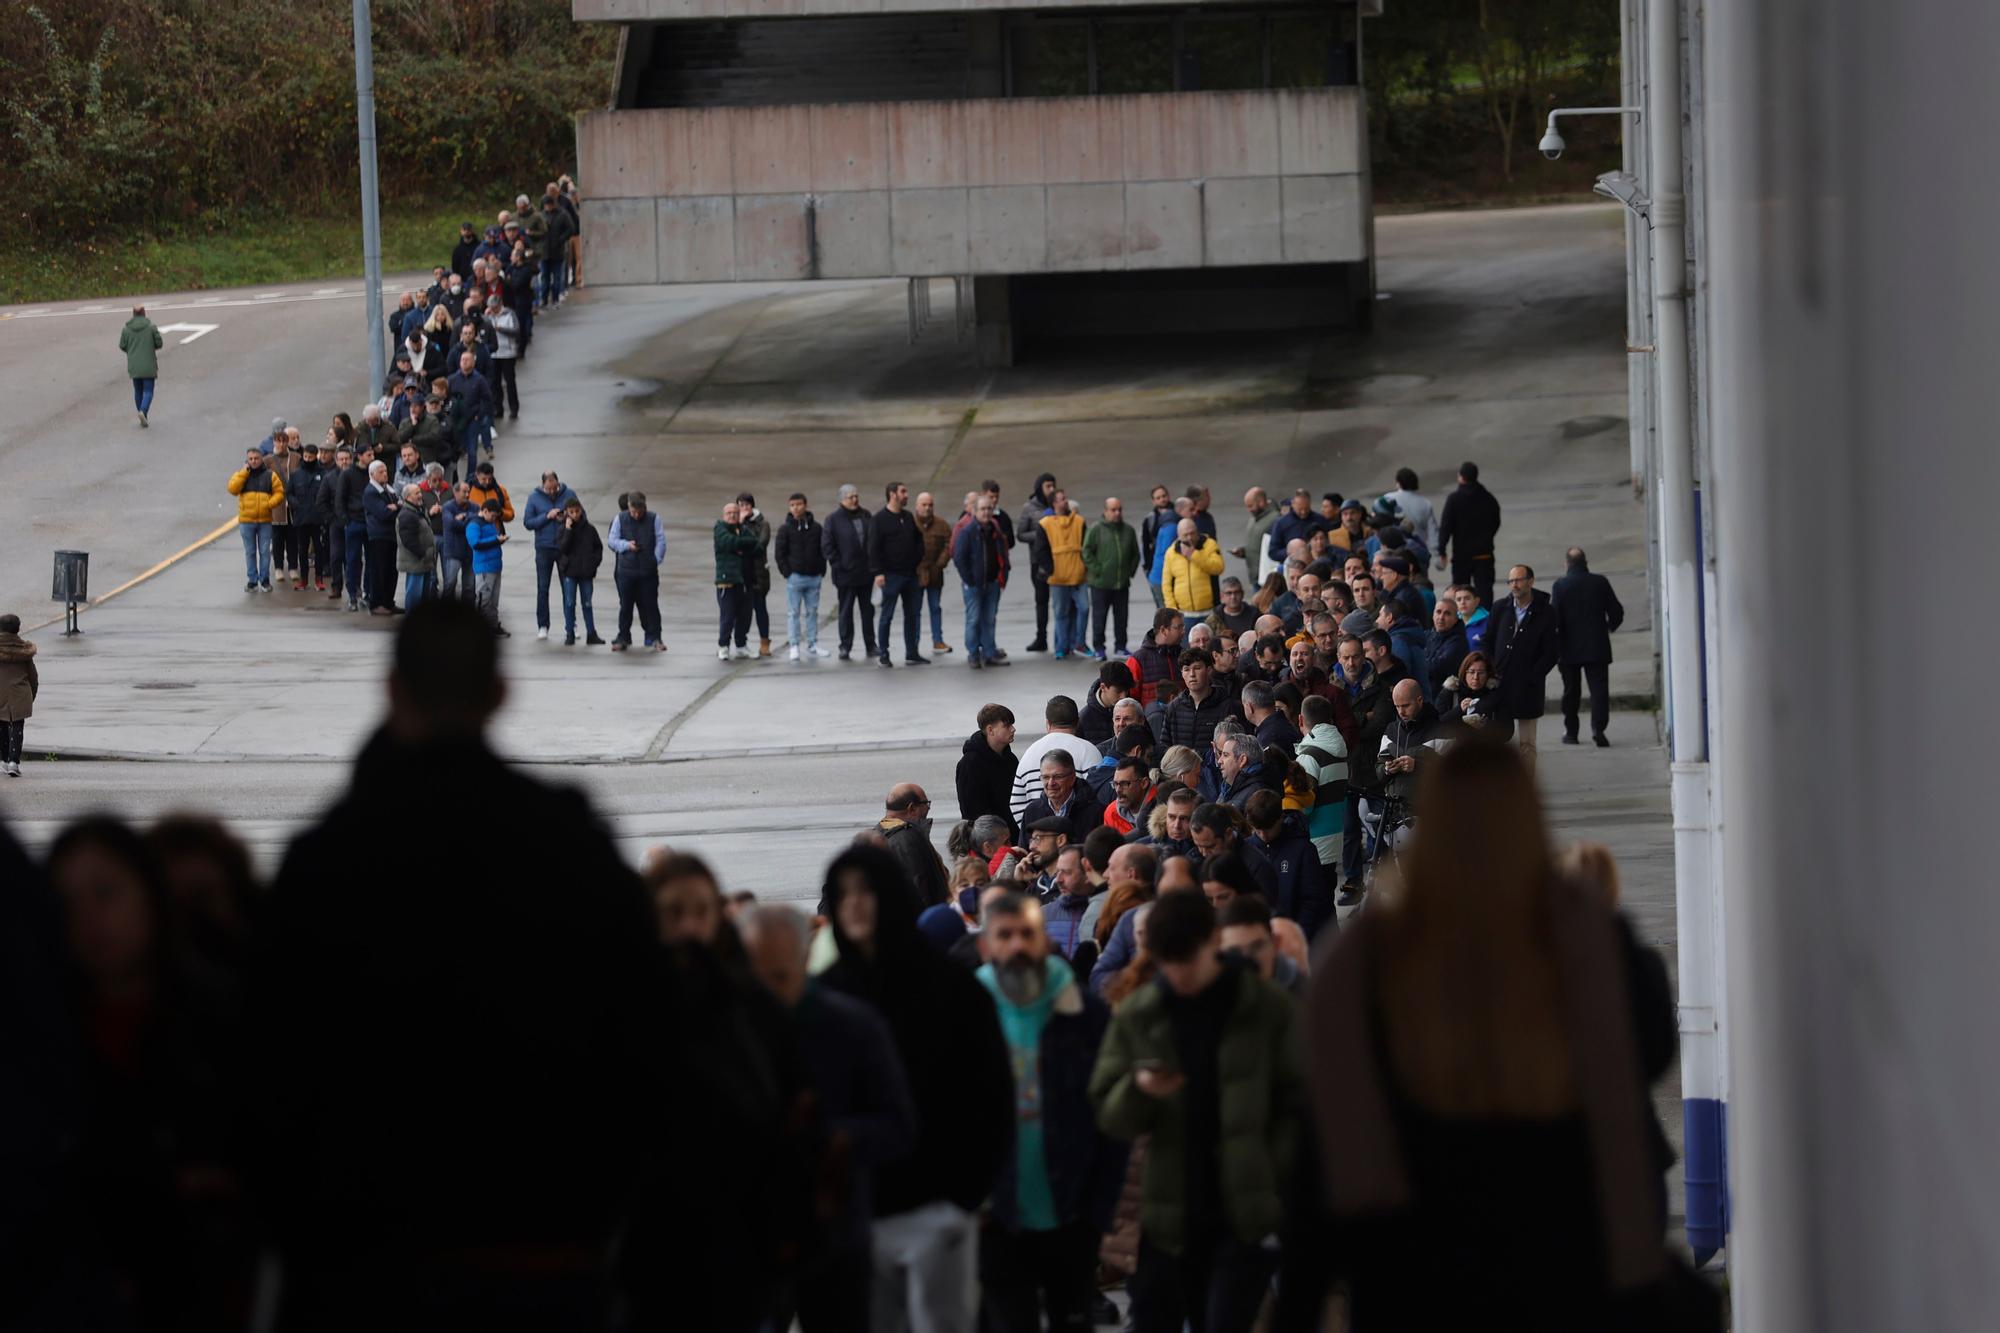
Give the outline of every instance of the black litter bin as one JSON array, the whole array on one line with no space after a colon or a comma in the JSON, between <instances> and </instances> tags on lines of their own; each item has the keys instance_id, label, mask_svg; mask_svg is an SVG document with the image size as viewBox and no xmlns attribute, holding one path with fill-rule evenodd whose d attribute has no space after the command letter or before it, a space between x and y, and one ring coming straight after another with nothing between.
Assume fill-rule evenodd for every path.
<instances>
[{"instance_id":1,"label":"black litter bin","mask_svg":"<svg viewBox=\"0 0 2000 1333\"><path fill-rule=\"evenodd\" d=\"M65 634L81 633L77 623L77 606L88 602L88 576L89 552L59 549L54 556L52 599L66 604Z\"/></svg>"}]
</instances>

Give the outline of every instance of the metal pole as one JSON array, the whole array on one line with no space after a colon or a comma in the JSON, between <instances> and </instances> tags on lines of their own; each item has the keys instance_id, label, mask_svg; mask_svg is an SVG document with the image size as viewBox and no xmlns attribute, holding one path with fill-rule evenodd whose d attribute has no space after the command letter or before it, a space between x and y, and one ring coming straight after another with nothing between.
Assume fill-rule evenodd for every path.
<instances>
[{"instance_id":1,"label":"metal pole","mask_svg":"<svg viewBox=\"0 0 2000 1333\"><path fill-rule=\"evenodd\" d=\"M1725 1225L1722 1077L1725 1055L1720 1014L1712 815L1704 691L1705 671L1700 593L1701 567L1692 443L1687 316L1680 0L1648 0L1646 129L1651 172L1652 265L1661 554L1664 571L1665 635L1674 837L1687 1226L1690 1247L1701 1262L1723 1246Z\"/></svg>"},{"instance_id":2,"label":"metal pole","mask_svg":"<svg viewBox=\"0 0 2000 1333\"><path fill-rule=\"evenodd\" d=\"M353 0L354 46L364 259L365 307L370 372L369 399L379 396L387 371L386 329L383 311L379 195L377 170L372 57L372 31L369 0Z\"/></svg>"}]
</instances>

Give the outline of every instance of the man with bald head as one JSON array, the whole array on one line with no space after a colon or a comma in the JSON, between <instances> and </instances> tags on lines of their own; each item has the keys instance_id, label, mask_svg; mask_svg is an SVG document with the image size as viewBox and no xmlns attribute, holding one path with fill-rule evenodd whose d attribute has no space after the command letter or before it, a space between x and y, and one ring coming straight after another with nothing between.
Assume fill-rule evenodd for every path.
<instances>
[{"instance_id":1,"label":"man with bald head","mask_svg":"<svg viewBox=\"0 0 2000 1333\"><path fill-rule=\"evenodd\" d=\"M1090 604L1092 657L1102 662L1110 654L1122 658L1128 654L1129 585L1141 562L1139 533L1123 520L1122 500L1114 496L1104 500L1100 520L1085 533L1082 550ZM1113 622L1112 648L1107 649L1106 628L1107 615Z\"/></svg>"},{"instance_id":2,"label":"man with bald head","mask_svg":"<svg viewBox=\"0 0 2000 1333\"><path fill-rule=\"evenodd\" d=\"M931 803L923 787L914 783L901 783L892 789L885 803L885 813L873 831L883 839L883 845L901 862L915 889L921 908L948 901L948 878L943 862L930 840L932 822Z\"/></svg>"},{"instance_id":3,"label":"man with bald head","mask_svg":"<svg viewBox=\"0 0 2000 1333\"><path fill-rule=\"evenodd\" d=\"M1451 732L1425 698L1416 679L1406 678L1398 681L1391 691L1395 715L1383 733L1377 752L1376 765L1377 780L1385 797L1409 805L1414 799L1421 770L1451 744Z\"/></svg>"},{"instance_id":4,"label":"man with bald head","mask_svg":"<svg viewBox=\"0 0 2000 1333\"><path fill-rule=\"evenodd\" d=\"M928 604L933 653L950 653L954 649L943 639L941 595L953 560L952 550L955 532L953 524L937 514L934 496L928 492L917 494L914 507L916 524L923 541L923 551L917 572L919 588ZM972 495L968 492L967 501L969 507Z\"/></svg>"},{"instance_id":5,"label":"man with bald head","mask_svg":"<svg viewBox=\"0 0 2000 1333\"><path fill-rule=\"evenodd\" d=\"M1279 515L1277 509L1271 505L1265 488L1253 485L1245 494L1243 503L1248 515L1244 544L1231 550L1230 554L1244 561L1245 571L1253 586L1261 586L1266 562L1266 549L1269 530Z\"/></svg>"}]
</instances>

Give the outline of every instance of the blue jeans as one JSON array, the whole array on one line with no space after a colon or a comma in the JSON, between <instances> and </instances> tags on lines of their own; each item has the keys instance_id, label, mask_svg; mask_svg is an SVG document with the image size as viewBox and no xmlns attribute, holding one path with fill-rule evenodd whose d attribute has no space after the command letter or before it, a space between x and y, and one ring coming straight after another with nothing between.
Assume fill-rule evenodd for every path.
<instances>
[{"instance_id":1,"label":"blue jeans","mask_svg":"<svg viewBox=\"0 0 2000 1333\"><path fill-rule=\"evenodd\" d=\"M554 575L557 556L556 550L536 545L535 552L537 586L536 607L536 623L538 628L548 628L550 624L550 594L551 580Z\"/></svg>"},{"instance_id":2,"label":"blue jeans","mask_svg":"<svg viewBox=\"0 0 2000 1333\"><path fill-rule=\"evenodd\" d=\"M447 556L440 556L440 569L439 584L435 591L440 595L448 597L459 597L468 602L472 600L474 587L470 559Z\"/></svg>"},{"instance_id":3,"label":"blue jeans","mask_svg":"<svg viewBox=\"0 0 2000 1333\"><path fill-rule=\"evenodd\" d=\"M1053 650L1059 656L1074 651L1084 651L1088 641L1088 589L1082 585L1060 585L1050 584Z\"/></svg>"},{"instance_id":4,"label":"blue jeans","mask_svg":"<svg viewBox=\"0 0 2000 1333\"><path fill-rule=\"evenodd\" d=\"M477 467L479 450L483 448L490 454L493 447L493 422L491 416L479 415L468 422L464 430L461 446L465 454L466 467L468 475Z\"/></svg>"},{"instance_id":5,"label":"blue jeans","mask_svg":"<svg viewBox=\"0 0 2000 1333\"><path fill-rule=\"evenodd\" d=\"M996 617L1002 589L996 582L983 585L963 584L965 611L965 651L971 661L992 661L996 650Z\"/></svg>"},{"instance_id":6,"label":"blue jeans","mask_svg":"<svg viewBox=\"0 0 2000 1333\"><path fill-rule=\"evenodd\" d=\"M239 532L243 545L246 564L246 580L251 583L268 584L271 578L272 532L269 523L239 523Z\"/></svg>"},{"instance_id":7,"label":"blue jeans","mask_svg":"<svg viewBox=\"0 0 2000 1333\"><path fill-rule=\"evenodd\" d=\"M564 616L566 637L575 637L577 604L580 600L587 637L596 637L592 605L593 581L562 577L560 581Z\"/></svg>"},{"instance_id":8,"label":"blue jeans","mask_svg":"<svg viewBox=\"0 0 2000 1333\"><path fill-rule=\"evenodd\" d=\"M132 379L135 407L141 414L148 413L153 398L156 379L151 377Z\"/></svg>"},{"instance_id":9,"label":"blue jeans","mask_svg":"<svg viewBox=\"0 0 2000 1333\"><path fill-rule=\"evenodd\" d=\"M822 576L795 574L786 577L787 615L787 638L789 644L810 650L817 642L817 626Z\"/></svg>"},{"instance_id":10,"label":"blue jeans","mask_svg":"<svg viewBox=\"0 0 2000 1333\"><path fill-rule=\"evenodd\" d=\"M885 657L890 655L890 641L888 637L896 608L900 600L904 619L903 629L907 658L919 656L920 589L914 575L886 575L882 587L882 598L877 627L877 644L879 653Z\"/></svg>"},{"instance_id":11,"label":"blue jeans","mask_svg":"<svg viewBox=\"0 0 2000 1333\"><path fill-rule=\"evenodd\" d=\"M413 611L419 603L433 592L431 575L424 573L410 573L405 575L404 594L405 598L404 607L405 611Z\"/></svg>"},{"instance_id":12,"label":"blue jeans","mask_svg":"<svg viewBox=\"0 0 2000 1333\"><path fill-rule=\"evenodd\" d=\"M350 600L359 600L364 594L362 576L367 534L365 522L357 521L340 525L340 557L336 562L344 572L346 594Z\"/></svg>"},{"instance_id":13,"label":"blue jeans","mask_svg":"<svg viewBox=\"0 0 2000 1333\"><path fill-rule=\"evenodd\" d=\"M924 589L925 598L928 603L933 644L943 643L944 639L942 625L942 583L934 583Z\"/></svg>"},{"instance_id":14,"label":"blue jeans","mask_svg":"<svg viewBox=\"0 0 2000 1333\"><path fill-rule=\"evenodd\" d=\"M564 293L564 272L565 256L556 256L544 260L540 272L540 292L542 305L548 306L555 300L559 300Z\"/></svg>"}]
</instances>

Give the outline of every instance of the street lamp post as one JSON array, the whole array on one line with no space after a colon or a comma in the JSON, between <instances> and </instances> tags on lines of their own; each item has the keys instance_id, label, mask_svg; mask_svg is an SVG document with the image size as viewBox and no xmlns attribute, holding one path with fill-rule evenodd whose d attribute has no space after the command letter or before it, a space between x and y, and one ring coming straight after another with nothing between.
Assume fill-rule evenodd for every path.
<instances>
[{"instance_id":1,"label":"street lamp post","mask_svg":"<svg viewBox=\"0 0 2000 1333\"><path fill-rule=\"evenodd\" d=\"M382 271L372 63L372 30L369 0L353 0L353 19L364 260L364 300L370 368L369 397L378 394L386 376L385 329L382 302Z\"/></svg>"}]
</instances>

